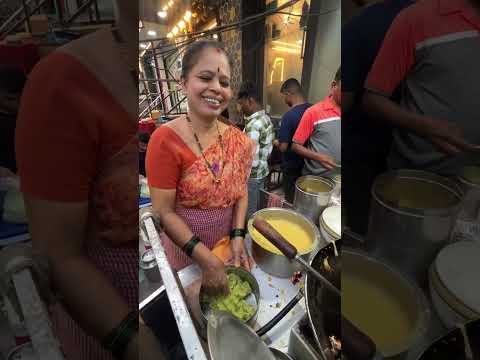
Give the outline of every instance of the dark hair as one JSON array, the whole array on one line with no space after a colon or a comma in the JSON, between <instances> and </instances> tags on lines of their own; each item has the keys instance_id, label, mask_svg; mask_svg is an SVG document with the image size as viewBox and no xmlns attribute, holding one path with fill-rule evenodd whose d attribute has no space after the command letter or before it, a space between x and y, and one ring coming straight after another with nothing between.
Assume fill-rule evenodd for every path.
<instances>
[{"instance_id":1,"label":"dark hair","mask_svg":"<svg viewBox=\"0 0 480 360\"><path fill-rule=\"evenodd\" d=\"M0 90L12 94L21 94L25 85L27 79L25 74L23 70L17 66L13 65L0 65Z\"/></svg>"},{"instance_id":2,"label":"dark hair","mask_svg":"<svg viewBox=\"0 0 480 360\"><path fill-rule=\"evenodd\" d=\"M223 43L221 42L209 40L201 40L195 42L188 46L186 50L182 59L182 66L181 77L186 78L194 66L197 62L202 51L209 48L221 50L224 53L228 60L230 67L232 67L232 62L229 56L226 51Z\"/></svg>"},{"instance_id":3,"label":"dark hair","mask_svg":"<svg viewBox=\"0 0 480 360\"><path fill-rule=\"evenodd\" d=\"M279 93L283 93L287 92L304 97L303 89L297 79L293 78L288 78L282 85Z\"/></svg>"},{"instance_id":4,"label":"dark hair","mask_svg":"<svg viewBox=\"0 0 480 360\"><path fill-rule=\"evenodd\" d=\"M241 84L238 94L237 98L240 99L253 98L256 102L260 104L261 102L260 97L258 93L257 88L255 84L249 81L246 81Z\"/></svg>"},{"instance_id":5,"label":"dark hair","mask_svg":"<svg viewBox=\"0 0 480 360\"><path fill-rule=\"evenodd\" d=\"M341 66L340 66L337 71L335 75L334 80L337 82L341 81Z\"/></svg>"}]
</instances>

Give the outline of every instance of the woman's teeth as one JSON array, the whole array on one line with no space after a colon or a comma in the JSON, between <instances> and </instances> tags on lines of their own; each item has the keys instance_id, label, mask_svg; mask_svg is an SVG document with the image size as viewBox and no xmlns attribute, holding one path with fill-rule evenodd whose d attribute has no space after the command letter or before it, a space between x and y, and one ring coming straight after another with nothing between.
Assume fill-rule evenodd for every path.
<instances>
[{"instance_id":1,"label":"woman's teeth","mask_svg":"<svg viewBox=\"0 0 480 360\"><path fill-rule=\"evenodd\" d=\"M211 98L204 98L206 101L215 105L219 105L220 104L219 100Z\"/></svg>"}]
</instances>

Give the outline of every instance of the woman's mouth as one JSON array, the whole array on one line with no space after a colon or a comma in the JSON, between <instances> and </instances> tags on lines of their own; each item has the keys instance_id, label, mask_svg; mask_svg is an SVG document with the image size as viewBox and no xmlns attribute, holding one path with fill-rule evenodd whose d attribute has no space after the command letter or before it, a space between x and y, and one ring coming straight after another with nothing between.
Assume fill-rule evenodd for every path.
<instances>
[{"instance_id":1,"label":"woman's mouth","mask_svg":"<svg viewBox=\"0 0 480 360\"><path fill-rule=\"evenodd\" d=\"M203 97L203 98L207 104L211 107L216 109L220 106L222 102L218 99L210 97Z\"/></svg>"}]
</instances>

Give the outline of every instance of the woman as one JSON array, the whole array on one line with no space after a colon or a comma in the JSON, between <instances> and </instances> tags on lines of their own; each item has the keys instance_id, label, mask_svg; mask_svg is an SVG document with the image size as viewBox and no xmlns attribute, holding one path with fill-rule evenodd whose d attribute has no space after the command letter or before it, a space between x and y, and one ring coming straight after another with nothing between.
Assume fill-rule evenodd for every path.
<instances>
[{"instance_id":1,"label":"woman","mask_svg":"<svg viewBox=\"0 0 480 360\"><path fill-rule=\"evenodd\" d=\"M232 96L230 84L230 64L222 44L214 41L198 41L190 46L183 57L181 83L188 100L188 114L175 119L157 129L152 135L147 152L146 166L153 208L159 216L165 231L162 241L169 261L174 269L179 270L191 263L192 259L202 268L202 284L209 292L228 292L227 281L223 262L210 251L222 239L230 235L233 260L236 266L242 265L250 271L251 261L244 246L245 220L248 200L247 183L252 163L254 145L239 129L219 121L220 115L226 108Z\"/></svg>"},{"instance_id":2,"label":"woman","mask_svg":"<svg viewBox=\"0 0 480 360\"><path fill-rule=\"evenodd\" d=\"M54 285L62 301L52 307L53 327L69 360L138 359L138 191L137 84L135 80L138 61L137 50L137 14L138 3L127 0L117 0L117 30L101 30L70 43L59 49L39 63L30 75L23 94L16 132L16 147L21 187L24 194L34 248L48 258ZM142 341L153 337L148 333L142 335Z\"/></svg>"}]
</instances>

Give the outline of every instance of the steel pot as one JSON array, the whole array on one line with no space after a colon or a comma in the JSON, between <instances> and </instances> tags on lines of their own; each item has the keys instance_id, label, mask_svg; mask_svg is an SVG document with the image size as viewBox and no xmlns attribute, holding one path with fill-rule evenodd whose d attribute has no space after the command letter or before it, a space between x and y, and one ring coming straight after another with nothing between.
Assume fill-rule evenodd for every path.
<instances>
[{"instance_id":1,"label":"steel pot","mask_svg":"<svg viewBox=\"0 0 480 360\"><path fill-rule=\"evenodd\" d=\"M262 270L274 276L285 278L291 277L294 272L303 270L296 262L290 260L283 255L277 254L265 249L257 243L258 239L254 236L253 219L258 216L267 221L271 219L281 219L301 226L308 234L312 241L312 247L307 251L300 253L303 258L308 261L310 255L314 250L327 244L321 237L318 228L307 218L301 214L291 210L279 208L268 208L260 210L253 214L248 223L248 229L249 233L252 238L252 255L257 264Z\"/></svg>"},{"instance_id":2,"label":"steel pot","mask_svg":"<svg viewBox=\"0 0 480 360\"><path fill-rule=\"evenodd\" d=\"M153 249L148 249L142 254L140 262L140 266L146 276L150 281L155 282L161 282L161 276L158 268Z\"/></svg>"},{"instance_id":3,"label":"steel pot","mask_svg":"<svg viewBox=\"0 0 480 360\"><path fill-rule=\"evenodd\" d=\"M431 314L427 301L420 288L384 261L357 250L344 248L342 252L342 302L342 314L374 340L378 350L385 359L404 359L409 350L418 344L426 333ZM406 320L404 330L398 332L398 339L380 340L378 330L376 334L362 327L373 326L368 321L386 320L385 315L394 318L393 313L387 311L383 317L379 310L372 310L371 316L366 308L356 297L359 293L364 297L368 297L370 293L365 290L365 286L372 286L372 289L381 289L382 293L378 293L374 300L377 304L374 309L398 309L398 315L405 317L398 320ZM396 327L394 320L384 324L384 331L390 332ZM388 307L386 302L391 300L395 302L395 306ZM352 287L357 285L362 284L364 290ZM361 319L357 324L353 317ZM355 299L347 304L348 299Z\"/></svg>"},{"instance_id":4,"label":"steel pot","mask_svg":"<svg viewBox=\"0 0 480 360\"><path fill-rule=\"evenodd\" d=\"M456 218L461 206L463 192L455 181L428 172L408 170L399 170L385 173L381 175L376 179L372 189L372 201L366 246L370 254L387 260L416 281L425 290L428 285L428 268L438 252L448 241L455 224Z\"/></svg>"},{"instance_id":5,"label":"steel pot","mask_svg":"<svg viewBox=\"0 0 480 360\"><path fill-rule=\"evenodd\" d=\"M332 194L335 188L335 182L328 178L308 175L301 177L296 181L294 199L294 209L305 216L313 222L316 223L321 213L328 205Z\"/></svg>"}]
</instances>

